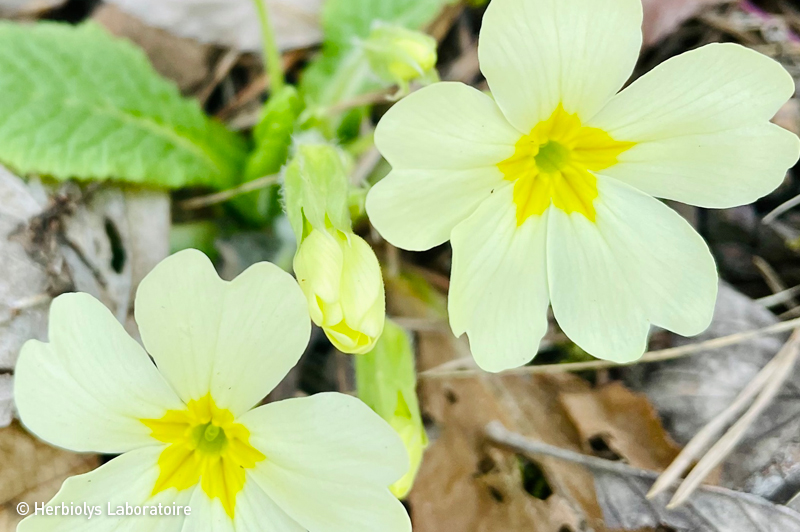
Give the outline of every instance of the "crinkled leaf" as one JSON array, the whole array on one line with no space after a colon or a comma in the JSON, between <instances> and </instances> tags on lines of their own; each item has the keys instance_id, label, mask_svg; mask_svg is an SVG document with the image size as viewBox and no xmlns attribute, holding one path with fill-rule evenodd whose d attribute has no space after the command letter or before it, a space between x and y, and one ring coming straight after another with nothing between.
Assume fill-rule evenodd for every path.
<instances>
[{"instance_id":1,"label":"crinkled leaf","mask_svg":"<svg viewBox=\"0 0 800 532\"><path fill-rule=\"evenodd\" d=\"M247 148L241 139L204 115L198 102L182 98L174 84L160 77L153 69L143 52L125 41L113 38L97 26L88 24L76 27L54 23L41 23L31 27L0 22L0 160L20 173L39 173L62 179L111 179L167 187L194 185L227 187L238 182Z\"/></svg>"}]
</instances>

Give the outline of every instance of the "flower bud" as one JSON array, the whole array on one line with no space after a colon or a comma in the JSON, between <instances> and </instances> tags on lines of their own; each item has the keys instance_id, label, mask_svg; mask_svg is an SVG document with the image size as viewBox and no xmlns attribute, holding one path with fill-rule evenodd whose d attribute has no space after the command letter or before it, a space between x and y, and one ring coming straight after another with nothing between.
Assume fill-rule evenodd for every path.
<instances>
[{"instance_id":1,"label":"flower bud","mask_svg":"<svg viewBox=\"0 0 800 532\"><path fill-rule=\"evenodd\" d=\"M383 330L385 311L384 287L379 264L373 251L363 239L352 233L346 233L332 229L313 229L301 244L294 261L294 269L299 283L307 299L312 320L321 327L335 347L345 353L362 354L371 350Z\"/></svg>"},{"instance_id":2,"label":"flower bud","mask_svg":"<svg viewBox=\"0 0 800 532\"><path fill-rule=\"evenodd\" d=\"M398 498L404 498L410 491L420 466L425 449L428 444L428 438L424 427L416 393L416 377L413 347L408 334L400 327L388 319L384 331L372 352L356 358L356 378L358 397L391 425L401 437L409 454L410 468L407 474L389 488Z\"/></svg>"},{"instance_id":3,"label":"flower bud","mask_svg":"<svg viewBox=\"0 0 800 532\"><path fill-rule=\"evenodd\" d=\"M437 43L435 39L421 32L410 30L401 26L382 24L375 24L368 38L363 44L370 66L374 73L384 81L405 86L411 81L420 78L424 78L435 74L435 67L437 60Z\"/></svg>"}]
</instances>

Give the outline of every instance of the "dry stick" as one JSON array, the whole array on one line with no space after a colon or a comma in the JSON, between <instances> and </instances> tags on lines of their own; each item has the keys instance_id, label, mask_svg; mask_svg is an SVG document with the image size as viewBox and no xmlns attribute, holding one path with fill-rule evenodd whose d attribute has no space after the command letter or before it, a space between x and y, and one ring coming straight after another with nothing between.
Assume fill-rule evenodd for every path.
<instances>
[{"instance_id":1,"label":"dry stick","mask_svg":"<svg viewBox=\"0 0 800 532\"><path fill-rule=\"evenodd\" d=\"M774 210L769 213L762 219L762 223L768 225L784 213L799 205L800 205L800 195L798 195L775 208Z\"/></svg>"},{"instance_id":2,"label":"dry stick","mask_svg":"<svg viewBox=\"0 0 800 532\"><path fill-rule=\"evenodd\" d=\"M242 55L237 49L231 49L223 55L223 57L218 61L216 66L212 75L211 81L208 83L197 93L196 98L204 105L217 87L230 72Z\"/></svg>"},{"instance_id":3,"label":"dry stick","mask_svg":"<svg viewBox=\"0 0 800 532\"><path fill-rule=\"evenodd\" d=\"M755 255L752 260L754 265L759 271L770 289L774 293L785 292L787 288L783 281L775 270L766 260L759 256ZM788 304L793 308L800 305L795 297L789 297Z\"/></svg>"},{"instance_id":4,"label":"dry stick","mask_svg":"<svg viewBox=\"0 0 800 532\"><path fill-rule=\"evenodd\" d=\"M280 177L277 173L273 175L265 176L245 183L239 186L212 194L193 198L178 203L179 207L186 210L191 210L198 209L225 202L237 196L258 190L270 185L277 183Z\"/></svg>"},{"instance_id":5,"label":"dry stick","mask_svg":"<svg viewBox=\"0 0 800 532\"><path fill-rule=\"evenodd\" d=\"M800 284L777 293L757 299L756 302L765 307L770 308L783 304L785 304L797 296L800 296Z\"/></svg>"},{"instance_id":6,"label":"dry stick","mask_svg":"<svg viewBox=\"0 0 800 532\"><path fill-rule=\"evenodd\" d=\"M499 376L516 375L547 374L604 369L629 365L670 360L693 354L705 350L719 349L761 336L780 333L797 328L800 324L800 317L789 321L777 323L766 327L725 336L687 345L648 352L639 360L626 365L603 360L598 360L583 362L534 366L525 366L498 373ZM482 371L469 369L456 371L444 371L437 367L420 373L417 377L424 379L470 378L483 373Z\"/></svg>"},{"instance_id":7,"label":"dry stick","mask_svg":"<svg viewBox=\"0 0 800 532\"><path fill-rule=\"evenodd\" d=\"M774 370L773 379L769 381L752 405L742 417L725 433L692 470L678 489L666 508L674 508L686 501L705 478L718 464L722 462L738 443L755 420L770 404L788 378L800 352L800 331L796 330L777 356L781 358L778 367Z\"/></svg>"},{"instance_id":8,"label":"dry stick","mask_svg":"<svg viewBox=\"0 0 800 532\"><path fill-rule=\"evenodd\" d=\"M649 479L658 474L657 472L636 468L617 461L612 461L583 454L527 438L522 435L506 429L500 421L493 421L484 428L484 435L488 441L498 447L517 453L525 455L544 455L579 464L594 469L602 470L626 476L634 476Z\"/></svg>"},{"instance_id":9,"label":"dry stick","mask_svg":"<svg viewBox=\"0 0 800 532\"><path fill-rule=\"evenodd\" d=\"M766 364L739 394L731 405L725 409L701 429L690 441L659 477L647 494L648 499L655 497L672 486L690 466L693 461L710 446L712 442L732 420L738 417L745 408L763 389L780 368L787 352L786 350L782 350Z\"/></svg>"},{"instance_id":10,"label":"dry stick","mask_svg":"<svg viewBox=\"0 0 800 532\"><path fill-rule=\"evenodd\" d=\"M391 88L368 93L354 97L352 99L335 104L325 109L326 115L333 115L353 109L366 106L390 102L390 97L395 90Z\"/></svg>"}]
</instances>

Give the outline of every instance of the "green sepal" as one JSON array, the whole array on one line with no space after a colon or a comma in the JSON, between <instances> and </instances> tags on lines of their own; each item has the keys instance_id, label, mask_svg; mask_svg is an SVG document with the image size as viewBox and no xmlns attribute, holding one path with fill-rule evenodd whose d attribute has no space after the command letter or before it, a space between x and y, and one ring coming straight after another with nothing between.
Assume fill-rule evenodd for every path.
<instances>
[{"instance_id":1,"label":"green sepal","mask_svg":"<svg viewBox=\"0 0 800 532\"><path fill-rule=\"evenodd\" d=\"M411 467L405 476L396 482L390 489L399 498L405 497L410 490L421 463L423 453L428 441L422 418L416 391L416 377L414 352L411 339L404 329L387 318L383 333L373 350L368 353L355 357L356 381L358 397L391 425L402 438L409 454Z\"/></svg>"},{"instance_id":2,"label":"green sepal","mask_svg":"<svg viewBox=\"0 0 800 532\"><path fill-rule=\"evenodd\" d=\"M346 167L343 161L345 154L336 148L326 144L300 144L297 148L297 152L285 170L284 179L284 206L299 245L309 232L309 228L326 229L333 228L343 232L351 232L351 224L348 205L349 190Z\"/></svg>"}]
</instances>

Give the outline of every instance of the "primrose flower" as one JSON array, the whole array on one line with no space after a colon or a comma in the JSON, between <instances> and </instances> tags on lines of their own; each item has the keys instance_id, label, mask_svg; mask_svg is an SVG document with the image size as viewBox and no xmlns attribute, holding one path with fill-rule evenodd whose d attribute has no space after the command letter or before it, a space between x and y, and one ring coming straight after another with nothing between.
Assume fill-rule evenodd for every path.
<instances>
[{"instance_id":1,"label":"primrose flower","mask_svg":"<svg viewBox=\"0 0 800 532\"><path fill-rule=\"evenodd\" d=\"M285 171L284 188L285 208L298 242L298 250L294 260L295 275L307 299L309 312L314 323L321 327L335 347L344 353L363 354L371 350L383 331L385 316L385 291L379 262L369 245L352 231L348 202L349 195L347 177L339 152L333 146L308 144L299 146L296 155Z\"/></svg>"},{"instance_id":2,"label":"primrose flower","mask_svg":"<svg viewBox=\"0 0 800 532\"><path fill-rule=\"evenodd\" d=\"M466 333L479 366L493 372L522 365L532 359L546 330L549 304L562 330L579 346L596 357L619 362L635 361L644 352L651 323L685 336L697 335L710 324L716 295L717 277L714 261L703 239L677 214L654 197L710 208L725 208L752 202L777 187L800 154L799 138L768 121L795 90L791 76L776 62L752 50L733 44L712 44L670 59L619 93L633 70L641 45L642 6L640 0L493 0L486 11L480 36L479 59L493 97L459 83L440 83L420 90L395 105L379 123L375 142L394 170L371 190L365 206L374 226L393 245L410 250L425 250L450 240L453 251L449 309L451 327L457 336Z\"/></svg>"},{"instance_id":3,"label":"primrose flower","mask_svg":"<svg viewBox=\"0 0 800 532\"><path fill-rule=\"evenodd\" d=\"M135 312L146 353L100 302L86 294L66 294L53 301L50 316L49 344L30 340L22 349L15 375L15 398L22 421L34 434L55 445L78 452L124 453L96 470L67 480L49 506L87 506L101 509L87 521L86 516L33 515L18 526L18 532L144 530L258 532L267 529L291 532L342 532L384 530L411 532L408 515L387 487L407 473L408 459L402 442L391 427L359 400L342 394L324 394L272 403L253 409L299 360L311 333L304 297L291 276L270 263L255 264L232 282L220 281L209 260L199 251L187 250L166 259L145 278L137 292ZM189 515L154 515L157 505L190 507ZM145 508L143 516L116 515L118 505Z\"/></svg>"}]
</instances>

